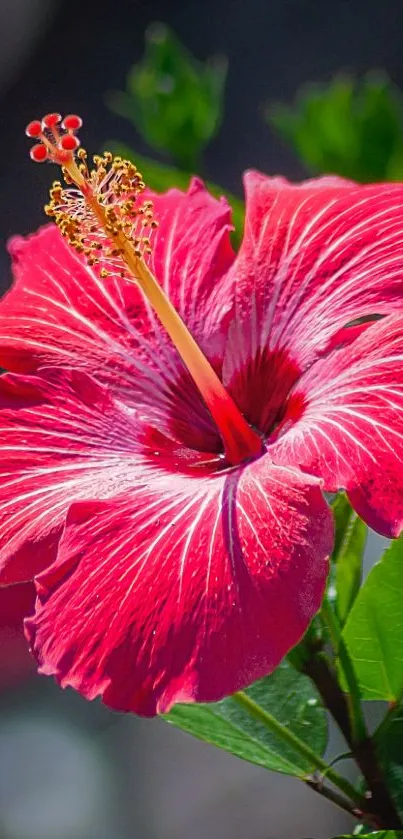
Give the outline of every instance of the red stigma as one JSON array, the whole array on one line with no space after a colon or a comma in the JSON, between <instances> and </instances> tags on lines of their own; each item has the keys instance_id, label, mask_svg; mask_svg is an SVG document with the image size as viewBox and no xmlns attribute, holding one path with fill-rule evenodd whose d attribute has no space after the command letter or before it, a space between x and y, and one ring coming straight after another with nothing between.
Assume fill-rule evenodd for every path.
<instances>
[{"instance_id":1,"label":"red stigma","mask_svg":"<svg viewBox=\"0 0 403 839\"><path fill-rule=\"evenodd\" d=\"M78 138L72 134L68 134L63 136L60 140L59 144L59 148L63 149L65 151L73 152L79 147L80 143Z\"/></svg>"},{"instance_id":2,"label":"red stigma","mask_svg":"<svg viewBox=\"0 0 403 839\"><path fill-rule=\"evenodd\" d=\"M48 128L50 129L55 127L59 123L61 122L62 118L61 114L55 113L45 115L42 119L42 129Z\"/></svg>"},{"instance_id":3,"label":"red stigma","mask_svg":"<svg viewBox=\"0 0 403 839\"><path fill-rule=\"evenodd\" d=\"M47 150L43 144L37 144L31 148L30 152L30 156L33 161L38 163L45 162L48 158L48 154Z\"/></svg>"},{"instance_id":4,"label":"red stigma","mask_svg":"<svg viewBox=\"0 0 403 839\"><path fill-rule=\"evenodd\" d=\"M25 132L28 137L40 141L31 150L30 155L32 160L36 162L43 162L48 160L61 166L65 166L74 159L74 154L81 144L76 134L82 124L82 120L78 115L72 114L68 115L63 119L60 113L51 113L46 115L40 120L33 120L27 125Z\"/></svg>"},{"instance_id":5,"label":"red stigma","mask_svg":"<svg viewBox=\"0 0 403 839\"><path fill-rule=\"evenodd\" d=\"M40 120L34 120L29 123L26 127L25 131L26 135L30 138L37 138L41 136L42 130L42 126Z\"/></svg>"},{"instance_id":6,"label":"red stigma","mask_svg":"<svg viewBox=\"0 0 403 839\"><path fill-rule=\"evenodd\" d=\"M74 132L80 129L82 125L82 119L77 115L67 115L63 120L62 124L62 128L68 131L72 131Z\"/></svg>"}]
</instances>

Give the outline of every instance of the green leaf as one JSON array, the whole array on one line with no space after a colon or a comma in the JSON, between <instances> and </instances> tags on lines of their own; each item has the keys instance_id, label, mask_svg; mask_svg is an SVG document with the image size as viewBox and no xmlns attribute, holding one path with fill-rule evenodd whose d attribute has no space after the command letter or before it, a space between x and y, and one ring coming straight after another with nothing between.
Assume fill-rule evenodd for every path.
<instances>
[{"instance_id":1,"label":"green leaf","mask_svg":"<svg viewBox=\"0 0 403 839\"><path fill-rule=\"evenodd\" d=\"M234 698L230 697L220 702L195 705L176 705L165 718L170 723L201 739L213 744L243 759L277 772L303 777L315 769L312 765L245 711ZM310 680L284 661L274 673L256 683L246 691L247 695L307 744L319 755L323 755L327 741L327 720L318 695Z\"/></svg>"},{"instance_id":2,"label":"green leaf","mask_svg":"<svg viewBox=\"0 0 403 839\"><path fill-rule=\"evenodd\" d=\"M344 834L333 838L335 839L354 839L358 834L360 837L360 839L403 839L403 831L387 830L380 831L376 831L368 833L364 833Z\"/></svg>"},{"instance_id":3,"label":"green leaf","mask_svg":"<svg viewBox=\"0 0 403 839\"><path fill-rule=\"evenodd\" d=\"M105 148L111 149L112 153L133 161L142 173L146 183L149 188L158 192L165 191L170 188L176 187L182 190L187 190L192 175L177 168L153 160L138 154L128 146L120 142L112 141L105 144ZM209 181L205 181L206 188L216 197L225 196L232 209L232 215L234 226L233 241L234 245L238 245L242 236L245 210L243 201L216 184Z\"/></svg>"},{"instance_id":4,"label":"green leaf","mask_svg":"<svg viewBox=\"0 0 403 839\"><path fill-rule=\"evenodd\" d=\"M335 522L335 544L332 559L334 564L332 570L331 581L329 592L336 609L339 622L343 626L353 605L360 588L362 580L362 565L367 533L367 527L352 508L345 494L339 494L332 506Z\"/></svg>"},{"instance_id":5,"label":"green leaf","mask_svg":"<svg viewBox=\"0 0 403 839\"><path fill-rule=\"evenodd\" d=\"M197 61L184 47L168 27L160 23L151 25L146 31L145 54L143 60L131 69L127 82L127 92L111 93L107 98L111 108L129 119L151 147L159 151L168 153L179 166L188 170L196 168L202 151L217 131L222 114L224 89L227 70L227 61L223 56L212 58L204 63Z\"/></svg>"},{"instance_id":6,"label":"green leaf","mask_svg":"<svg viewBox=\"0 0 403 839\"><path fill-rule=\"evenodd\" d=\"M359 80L345 75L338 75L329 84L308 86L302 89L293 106L273 105L266 110L266 118L295 149L303 162L311 171L332 173L363 182L370 182L386 180L401 180L403 176L403 96L384 73L372 71Z\"/></svg>"},{"instance_id":7,"label":"green leaf","mask_svg":"<svg viewBox=\"0 0 403 839\"><path fill-rule=\"evenodd\" d=\"M397 702L403 693L403 577L402 573L403 553L403 537L392 543L378 563L373 567L357 597L345 625L343 636L353 663L362 694L362 698Z\"/></svg>"},{"instance_id":8,"label":"green leaf","mask_svg":"<svg viewBox=\"0 0 403 839\"><path fill-rule=\"evenodd\" d=\"M379 759L388 788L400 815L403 816L403 702L398 707L390 711L378 728L373 737L374 742L379 758Z\"/></svg>"}]
</instances>

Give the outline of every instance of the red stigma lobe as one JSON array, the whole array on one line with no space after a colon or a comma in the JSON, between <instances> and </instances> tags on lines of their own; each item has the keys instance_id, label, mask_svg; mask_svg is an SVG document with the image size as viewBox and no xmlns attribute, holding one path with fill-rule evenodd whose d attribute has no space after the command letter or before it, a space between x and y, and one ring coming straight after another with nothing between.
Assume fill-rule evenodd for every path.
<instances>
[{"instance_id":1,"label":"red stigma lobe","mask_svg":"<svg viewBox=\"0 0 403 839\"><path fill-rule=\"evenodd\" d=\"M31 149L30 156L34 162L42 163L48 160L59 165L64 166L73 160L74 154L80 146L80 139L75 135L82 125L82 120L78 115L72 114L68 115L63 119L60 113L51 113L46 115L40 120L33 120L27 125L25 132L28 137L40 141Z\"/></svg>"}]
</instances>

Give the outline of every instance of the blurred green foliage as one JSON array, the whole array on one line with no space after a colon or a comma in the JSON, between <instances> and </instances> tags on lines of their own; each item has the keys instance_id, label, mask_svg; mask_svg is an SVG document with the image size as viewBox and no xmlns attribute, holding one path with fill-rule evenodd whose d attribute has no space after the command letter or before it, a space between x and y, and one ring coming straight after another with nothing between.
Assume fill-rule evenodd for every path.
<instances>
[{"instance_id":1,"label":"blurred green foliage","mask_svg":"<svg viewBox=\"0 0 403 839\"><path fill-rule=\"evenodd\" d=\"M138 64L134 65L129 74L126 93L116 92L107 94L108 105L115 111L130 120L149 146L168 157L172 163L161 162L139 154L130 146L119 141L111 141L105 144L113 153L134 161L143 174L148 187L159 192L175 187L186 191L193 174L199 173L202 168L202 152L219 127L223 109L223 97L228 62L224 56L212 58L204 63L198 61L189 53L170 29L161 23L155 23L146 31L144 59ZM231 206L235 230L233 236L234 245L238 245L243 228L244 205L241 200L211 182L205 181L210 192L218 198L224 194Z\"/></svg>"},{"instance_id":2,"label":"blurred green foliage","mask_svg":"<svg viewBox=\"0 0 403 839\"><path fill-rule=\"evenodd\" d=\"M362 182L403 180L403 96L384 73L372 71L359 80L347 75L338 75L328 84L314 84L302 88L293 105L268 105L265 111L265 117L294 148L302 161L312 173L332 173Z\"/></svg>"},{"instance_id":3,"label":"blurred green foliage","mask_svg":"<svg viewBox=\"0 0 403 839\"><path fill-rule=\"evenodd\" d=\"M161 23L155 23L147 29L145 37L145 53L142 61L132 67L127 80L127 92L116 92L108 94L108 102L111 108L131 121L137 130L152 148L169 156L179 168L195 171L199 168L202 151L217 131L222 114L224 89L227 70L227 61L225 57L219 56L209 59L204 63L197 61L185 48L170 29Z\"/></svg>"},{"instance_id":4,"label":"blurred green foliage","mask_svg":"<svg viewBox=\"0 0 403 839\"><path fill-rule=\"evenodd\" d=\"M403 831L388 830L376 831L371 831L369 834L365 828L364 832L359 832L354 831L354 834L345 834L341 836L335 837L335 839L354 839L354 837L359 835L363 839L403 839Z\"/></svg>"}]
</instances>

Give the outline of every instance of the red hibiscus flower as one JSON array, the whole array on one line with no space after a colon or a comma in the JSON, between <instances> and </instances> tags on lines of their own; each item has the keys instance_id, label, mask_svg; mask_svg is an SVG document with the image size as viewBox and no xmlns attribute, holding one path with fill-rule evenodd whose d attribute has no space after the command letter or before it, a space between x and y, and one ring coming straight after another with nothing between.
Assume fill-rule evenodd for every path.
<instances>
[{"instance_id":1,"label":"red hibiscus flower","mask_svg":"<svg viewBox=\"0 0 403 839\"><path fill-rule=\"evenodd\" d=\"M230 246L230 211L225 201L215 201L196 179L186 194L175 190L150 196L132 165L99 157L92 172L75 160L75 126L65 121L62 140L50 120L32 125L30 134L46 140L32 156L60 160L84 196L55 184L48 213L54 216L68 243L54 225L25 240L17 238L11 244L16 282L0 305L0 365L10 371L1 378L0 580L3 585L36 577L37 605L26 627L42 673L55 675L63 686L72 685L90 699L100 695L109 706L149 715L168 710L174 702L217 700L270 672L301 637L322 602L333 536L332 516L321 491L345 488L358 513L377 531L393 536L400 532L403 512L400 467L403 450L403 186L395 185L360 186L329 177L295 186L251 172L246 177L247 204L244 240L237 256Z\"/></svg>"}]
</instances>

